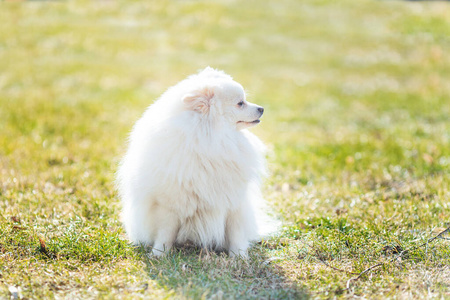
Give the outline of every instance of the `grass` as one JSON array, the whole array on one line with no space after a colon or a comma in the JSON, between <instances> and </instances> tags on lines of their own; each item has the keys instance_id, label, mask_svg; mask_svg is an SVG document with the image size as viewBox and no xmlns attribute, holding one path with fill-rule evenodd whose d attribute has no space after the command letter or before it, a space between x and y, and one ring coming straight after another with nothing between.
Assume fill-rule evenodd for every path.
<instances>
[{"instance_id":1,"label":"grass","mask_svg":"<svg viewBox=\"0 0 450 300\"><path fill-rule=\"evenodd\" d=\"M447 239L437 239L425 246L418 247L450 225L450 104L448 97L450 90L450 5L445 2L286 0L270 3L252 2L221 1L210 3L200 1L116 2L111 1L29 2L0 2L0 243L0 297L47 298L243 298L313 298L317 299L340 298L403 299L420 298L450 299L450 245ZM129 245L119 220L120 205L113 183L117 163L124 152L127 134L143 110L167 88L207 64L227 71L248 89L251 101L265 106L266 112L262 123L253 130L268 144L270 175L263 189L275 215L284 223L279 235L253 246L248 261L229 259L225 254L207 253L191 247L179 248L160 260L147 258L145 250ZM380 262L387 262L346 286L348 280L363 270ZM410 250L400 258L392 259L399 250Z\"/></svg>"}]
</instances>

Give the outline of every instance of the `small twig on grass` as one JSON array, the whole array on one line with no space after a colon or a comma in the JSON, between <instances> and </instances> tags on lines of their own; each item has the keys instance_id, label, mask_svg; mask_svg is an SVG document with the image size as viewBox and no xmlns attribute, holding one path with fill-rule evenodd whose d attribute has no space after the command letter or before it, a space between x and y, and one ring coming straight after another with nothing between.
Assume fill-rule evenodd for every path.
<instances>
[{"instance_id":1,"label":"small twig on grass","mask_svg":"<svg viewBox=\"0 0 450 300\"><path fill-rule=\"evenodd\" d=\"M360 273L359 273L357 277L350 278L347 282L346 287L347 291L348 290L350 289L350 282L352 281L356 281L360 278L365 274L372 270L385 264L386 263L379 263L377 264L372 266L366 269ZM401 253L402 254L404 251Z\"/></svg>"},{"instance_id":2,"label":"small twig on grass","mask_svg":"<svg viewBox=\"0 0 450 300\"><path fill-rule=\"evenodd\" d=\"M351 289L350 288L350 284L352 281L356 281L360 279L363 275L374 269L396 260L401 257L406 253L410 251L414 250L429 244L431 242L437 239L447 239L445 238L440 237L447 232L450 232L450 226L444 230L434 237L433 237L429 239L424 243L418 246L412 247L412 248L408 250L404 250L398 254L398 255L386 262L379 263L370 267L359 273L357 277L350 278L347 282L346 289L347 290Z\"/></svg>"},{"instance_id":3,"label":"small twig on grass","mask_svg":"<svg viewBox=\"0 0 450 300\"><path fill-rule=\"evenodd\" d=\"M418 247L421 247L435 240L436 239L448 239L446 238L440 237L447 232L450 232L450 226L444 230L434 237L427 240L427 242Z\"/></svg>"},{"instance_id":4,"label":"small twig on grass","mask_svg":"<svg viewBox=\"0 0 450 300\"><path fill-rule=\"evenodd\" d=\"M358 273L340 269L336 267L330 265L318 257L318 260L322 263L330 268L335 270L338 271L343 272L354 275L357 275Z\"/></svg>"},{"instance_id":5,"label":"small twig on grass","mask_svg":"<svg viewBox=\"0 0 450 300\"><path fill-rule=\"evenodd\" d=\"M314 249L316 253L316 258L322 263L332 269L338 271L354 275L356 275L359 273L352 272L345 270L340 269L336 267L332 266L320 258L320 255L317 250L313 248ZM312 247L310 245L311 249Z\"/></svg>"},{"instance_id":6,"label":"small twig on grass","mask_svg":"<svg viewBox=\"0 0 450 300\"><path fill-rule=\"evenodd\" d=\"M351 272L346 270L340 269L336 267L332 266L322 259L320 254L318 250L312 246L305 243L306 246L313 250L316 254L316 256L315 256L321 263L334 270L341 272L350 274L355 275L359 274L360 273Z\"/></svg>"}]
</instances>

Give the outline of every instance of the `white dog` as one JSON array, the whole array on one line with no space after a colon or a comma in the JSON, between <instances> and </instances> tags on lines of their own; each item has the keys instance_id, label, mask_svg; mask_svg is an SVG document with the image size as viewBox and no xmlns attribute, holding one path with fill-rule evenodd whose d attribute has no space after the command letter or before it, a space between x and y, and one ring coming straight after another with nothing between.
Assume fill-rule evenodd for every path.
<instances>
[{"instance_id":1,"label":"white dog","mask_svg":"<svg viewBox=\"0 0 450 300\"><path fill-rule=\"evenodd\" d=\"M123 220L127 233L133 242L153 246L153 254L157 256L168 250L175 244L182 244L188 241L205 248L227 250L231 256L236 255L246 256L250 241L257 239L260 233L257 224L260 214L257 203L262 201L259 188L261 175L264 171L264 147L261 141L245 129L259 123L264 109L247 101L243 87L223 72L208 67L199 73L191 76L170 88L144 113L131 132L128 150L119 168L117 182L123 205Z\"/></svg>"}]
</instances>

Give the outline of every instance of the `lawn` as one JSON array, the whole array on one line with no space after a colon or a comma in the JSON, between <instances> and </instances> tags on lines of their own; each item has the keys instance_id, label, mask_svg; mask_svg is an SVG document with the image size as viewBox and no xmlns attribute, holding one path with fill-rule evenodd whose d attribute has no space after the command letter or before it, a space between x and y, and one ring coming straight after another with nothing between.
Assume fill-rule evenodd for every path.
<instances>
[{"instance_id":1,"label":"lawn","mask_svg":"<svg viewBox=\"0 0 450 300\"><path fill-rule=\"evenodd\" d=\"M320 0L236 1L211 1L1 1L0 6L0 298L99 298L288 299L370 298L375 299L450 299L450 234L438 234L450 227L450 2ZM125 150L128 131L143 112L165 89L207 65L225 70L248 90L249 100L266 107L261 124L252 130L267 143L270 174L264 184L264 193L273 215L283 223L278 234L252 246L248 261L189 247L177 249L160 259L148 258L145 250L129 244L120 222L120 203L114 187L114 173Z\"/></svg>"}]
</instances>

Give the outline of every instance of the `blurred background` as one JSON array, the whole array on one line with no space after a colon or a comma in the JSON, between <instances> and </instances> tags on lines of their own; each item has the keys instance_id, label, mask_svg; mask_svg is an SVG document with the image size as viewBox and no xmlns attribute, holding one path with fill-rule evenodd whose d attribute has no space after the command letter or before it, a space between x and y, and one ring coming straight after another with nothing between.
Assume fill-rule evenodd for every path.
<instances>
[{"instance_id":1,"label":"blurred background","mask_svg":"<svg viewBox=\"0 0 450 300\"><path fill-rule=\"evenodd\" d=\"M1 9L0 50L1 152L15 161L20 157L28 162L34 159L27 154L30 144L40 149L46 145L45 159L83 156L81 149L88 149L88 156L99 147L99 156L119 154L127 132L145 108L167 88L192 73L208 65L224 70L245 86L252 101L268 107L264 122L255 130L277 148L278 160L287 167L292 151L301 150L313 143L320 147L328 143L370 145L377 147L375 140L389 140L390 150L401 152L402 162L417 162L414 156L431 155L420 164L419 173L433 160L433 169L447 166L447 153L433 153L433 148L448 145L449 81L449 39L449 10L447 2L355 1L282 1L275 3L220 1L210 3L194 1L123 2L107 1L63 2L33 2L4 2ZM390 159L380 154L374 158L381 161ZM364 169L369 165L360 154Z\"/></svg>"},{"instance_id":2,"label":"blurred background","mask_svg":"<svg viewBox=\"0 0 450 300\"><path fill-rule=\"evenodd\" d=\"M114 188L114 173L126 146L127 135L134 123L148 106L170 86L207 66L224 70L248 90L248 100L266 107L262 123L252 130L268 144L270 175L266 183L265 194L276 215L285 223L289 231L324 235L312 232L316 225L327 223L331 229L341 226L325 219L345 216L345 224L381 235L379 242L395 239L385 232L401 233L404 229L430 233L434 228L447 226L449 217L450 105L450 3L443 1L292 0L272 1L104 1L1 1L0 6L0 205L2 229L31 249L37 234L56 239L61 236L59 229L72 226L77 218L84 220L80 228L101 228L125 240L119 221L120 206ZM29 225L33 230L18 232L9 231L13 216L19 216L23 226ZM72 251L68 243L53 244L55 251Z\"/></svg>"}]
</instances>

